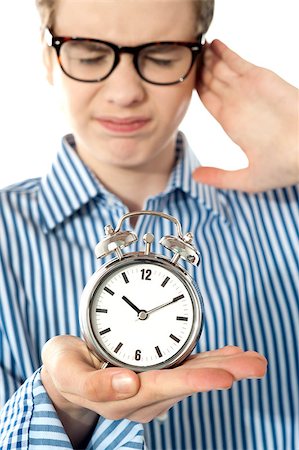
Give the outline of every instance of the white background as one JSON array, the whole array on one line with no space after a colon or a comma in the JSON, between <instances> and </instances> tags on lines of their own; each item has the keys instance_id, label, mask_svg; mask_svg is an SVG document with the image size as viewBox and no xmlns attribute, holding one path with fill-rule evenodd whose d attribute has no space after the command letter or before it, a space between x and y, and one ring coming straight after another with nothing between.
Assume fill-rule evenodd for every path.
<instances>
[{"instance_id":1,"label":"white background","mask_svg":"<svg viewBox=\"0 0 299 450\"><path fill-rule=\"evenodd\" d=\"M39 40L38 19L33 0L1 0L0 13L0 116L1 136L0 159L0 187L31 177L40 176L46 172L57 150L61 134L69 131L55 105L53 93L45 79L41 61ZM216 0L215 16L207 37L209 41L216 37L222 40L240 55L254 63L273 70L292 84L298 86L298 18L299 2L295 0ZM203 164L227 168L236 168L246 164L246 159L238 148L230 140L216 122L202 106L198 98L194 97L189 111L182 125L181 129L187 134L189 141Z\"/></svg>"}]
</instances>

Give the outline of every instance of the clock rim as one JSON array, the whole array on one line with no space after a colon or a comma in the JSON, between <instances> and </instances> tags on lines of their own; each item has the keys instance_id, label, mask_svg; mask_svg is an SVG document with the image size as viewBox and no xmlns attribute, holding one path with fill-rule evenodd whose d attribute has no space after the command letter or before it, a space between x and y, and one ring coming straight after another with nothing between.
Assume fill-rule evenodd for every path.
<instances>
[{"instance_id":1,"label":"clock rim","mask_svg":"<svg viewBox=\"0 0 299 450\"><path fill-rule=\"evenodd\" d=\"M142 252L136 252L123 255L122 259L116 258L109 261L102 266L91 276L84 289L81 296L80 307L80 326L83 337L90 351L102 362L104 368L108 364L112 366L126 368L138 372L142 372L152 370L156 370L178 366L190 355L196 344L201 334L204 320L204 309L202 295L195 281L185 269L180 265L176 263L172 263L168 258L163 255L150 254L146 255ZM193 306L193 318L192 327L187 340L177 353L165 361L149 366L139 366L125 363L114 357L103 347L95 336L91 322L90 313L94 293L100 284L115 271L129 265L140 264L152 264L163 267L171 272L179 278L189 292Z\"/></svg>"}]
</instances>

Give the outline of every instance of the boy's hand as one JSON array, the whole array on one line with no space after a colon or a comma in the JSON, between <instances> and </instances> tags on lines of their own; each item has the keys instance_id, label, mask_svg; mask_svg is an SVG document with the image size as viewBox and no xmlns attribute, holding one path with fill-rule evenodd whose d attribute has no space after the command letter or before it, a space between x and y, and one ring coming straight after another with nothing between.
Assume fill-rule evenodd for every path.
<instances>
[{"instance_id":1,"label":"boy's hand","mask_svg":"<svg viewBox=\"0 0 299 450\"><path fill-rule=\"evenodd\" d=\"M126 369L116 368L99 369L100 363L88 350L84 342L78 338L70 336L62 336L51 339L43 348L43 360L42 381L59 414L75 418L83 416L88 410L112 420L126 418L139 422L147 422L160 415L184 398L194 393L225 389L230 388L235 381L247 378L259 378L264 376L267 364L265 358L256 352L243 352L239 347L227 347L189 357L184 364L176 368L157 371L150 371L138 374Z\"/></svg>"},{"instance_id":2,"label":"boy's hand","mask_svg":"<svg viewBox=\"0 0 299 450\"><path fill-rule=\"evenodd\" d=\"M197 90L204 105L220 124L233 141L245 152L249 161L248 168L235 171L227 171L214 168L202 167L195 170L194 179L220 188L241 190L249 192L256 192L295 184L299 182L299 153L298 90L270 71L253 65L240 57L219 40L215 40L204 48L203 65L198 82Z\"/></svg>"}]
</instances>

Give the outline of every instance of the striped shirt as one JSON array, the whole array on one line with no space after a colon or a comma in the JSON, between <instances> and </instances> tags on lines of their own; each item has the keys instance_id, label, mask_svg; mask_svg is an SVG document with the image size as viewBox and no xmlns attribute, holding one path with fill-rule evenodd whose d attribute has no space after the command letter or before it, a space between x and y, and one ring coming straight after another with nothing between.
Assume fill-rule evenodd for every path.
<instances>
[{"instance_id":1,"label":"striped shirt","mask_svg":"<svg viewBox=\"0 0 299 450\"><path fill-rule=\"evenodd\" d=\"M163 420L154 420L144 427L128 420L112 421L100 417L87 449L143 449L144 436L149 450L295 450L299 448L298 405L298 256L299 186L253 194L221 190L195 183L190 175L199 163L180 133L177 142L177 162L164 192L145 200L144 209L162 211L178 218L184 232L191 231L194 235L194 244L202 254L201 267L186 267L199 285L205 304L205 325L196 350L200 352L228 345L237 345L246 350L255 350L265 355L269 362L268 373L263 380L244 380L234 384L233 389L193 395L174 406ZM7 401L1 412L0 427L0 449L36 449L73 448L40 380L41 350L45 342L53 336L65 334L80 335L78 309L82 290L91 274L103 263L95 260L94 247L104 236L104 225L111 224L114 228L119 218L129 210L119 199L105 189L79 158L75 151L73 138L67 135L50 171L45 177L26 181L5 189L1 193L0 227L1 239L0 368L0 384L2 404ZM152 250L164 254L158 243L160 236L176 233L173 223L150 216L140 216L134 231L141 237L148 231L157 237ZM141 239L127 251L142 250L144 245Z\"/></svg>"}]
</instances>

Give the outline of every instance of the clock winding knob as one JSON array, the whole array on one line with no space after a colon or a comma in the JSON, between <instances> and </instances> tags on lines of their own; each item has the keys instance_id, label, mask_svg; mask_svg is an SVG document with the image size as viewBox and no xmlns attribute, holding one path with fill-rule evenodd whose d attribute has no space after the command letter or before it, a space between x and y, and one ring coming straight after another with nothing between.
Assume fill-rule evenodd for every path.
<instances>
[{"instance_id":1,"label":"clock winding knob","mask_svg":"<svg viewBox=\"0 0 299 450\"><path fill-rule=\"evenodd\" d=\"M154 235L150 233L146 233L143 237L143 240L146 245L145 251L145 255L149 255L151 247L151 245L154 241Z\"/></svg>"},{"instance_id":2,"label":"clock winding knob","mask_svg":"<svg viewBox=\"0 0 299 450\"><path fill-rule=\"evenodd\" d=\"M169 235L164 237L158 242L162 245L169 250L174 253L172 261L175 265L180 258L194 265L198 265L200 261L200 254L197 250L191 243L193 237L192 233L187 233L182 238L175 236Z\"/></svg>"},{"instance_id":3,"label":"clock winding knob","mask_svg":"<svg viewBox=\"0 0 299 450\"><path fill-rule=\"evenodd\" d=\"M95 254L97 258L101 258L107 256L114 251L120 260L123 256L121 250L125 247L137 241L138 239L137 235L131 231L119 231L115 232L111 226L112 225L107 225L105 228L106 237L97 244L95 248Z\"/></svg>"}]
</instances>

